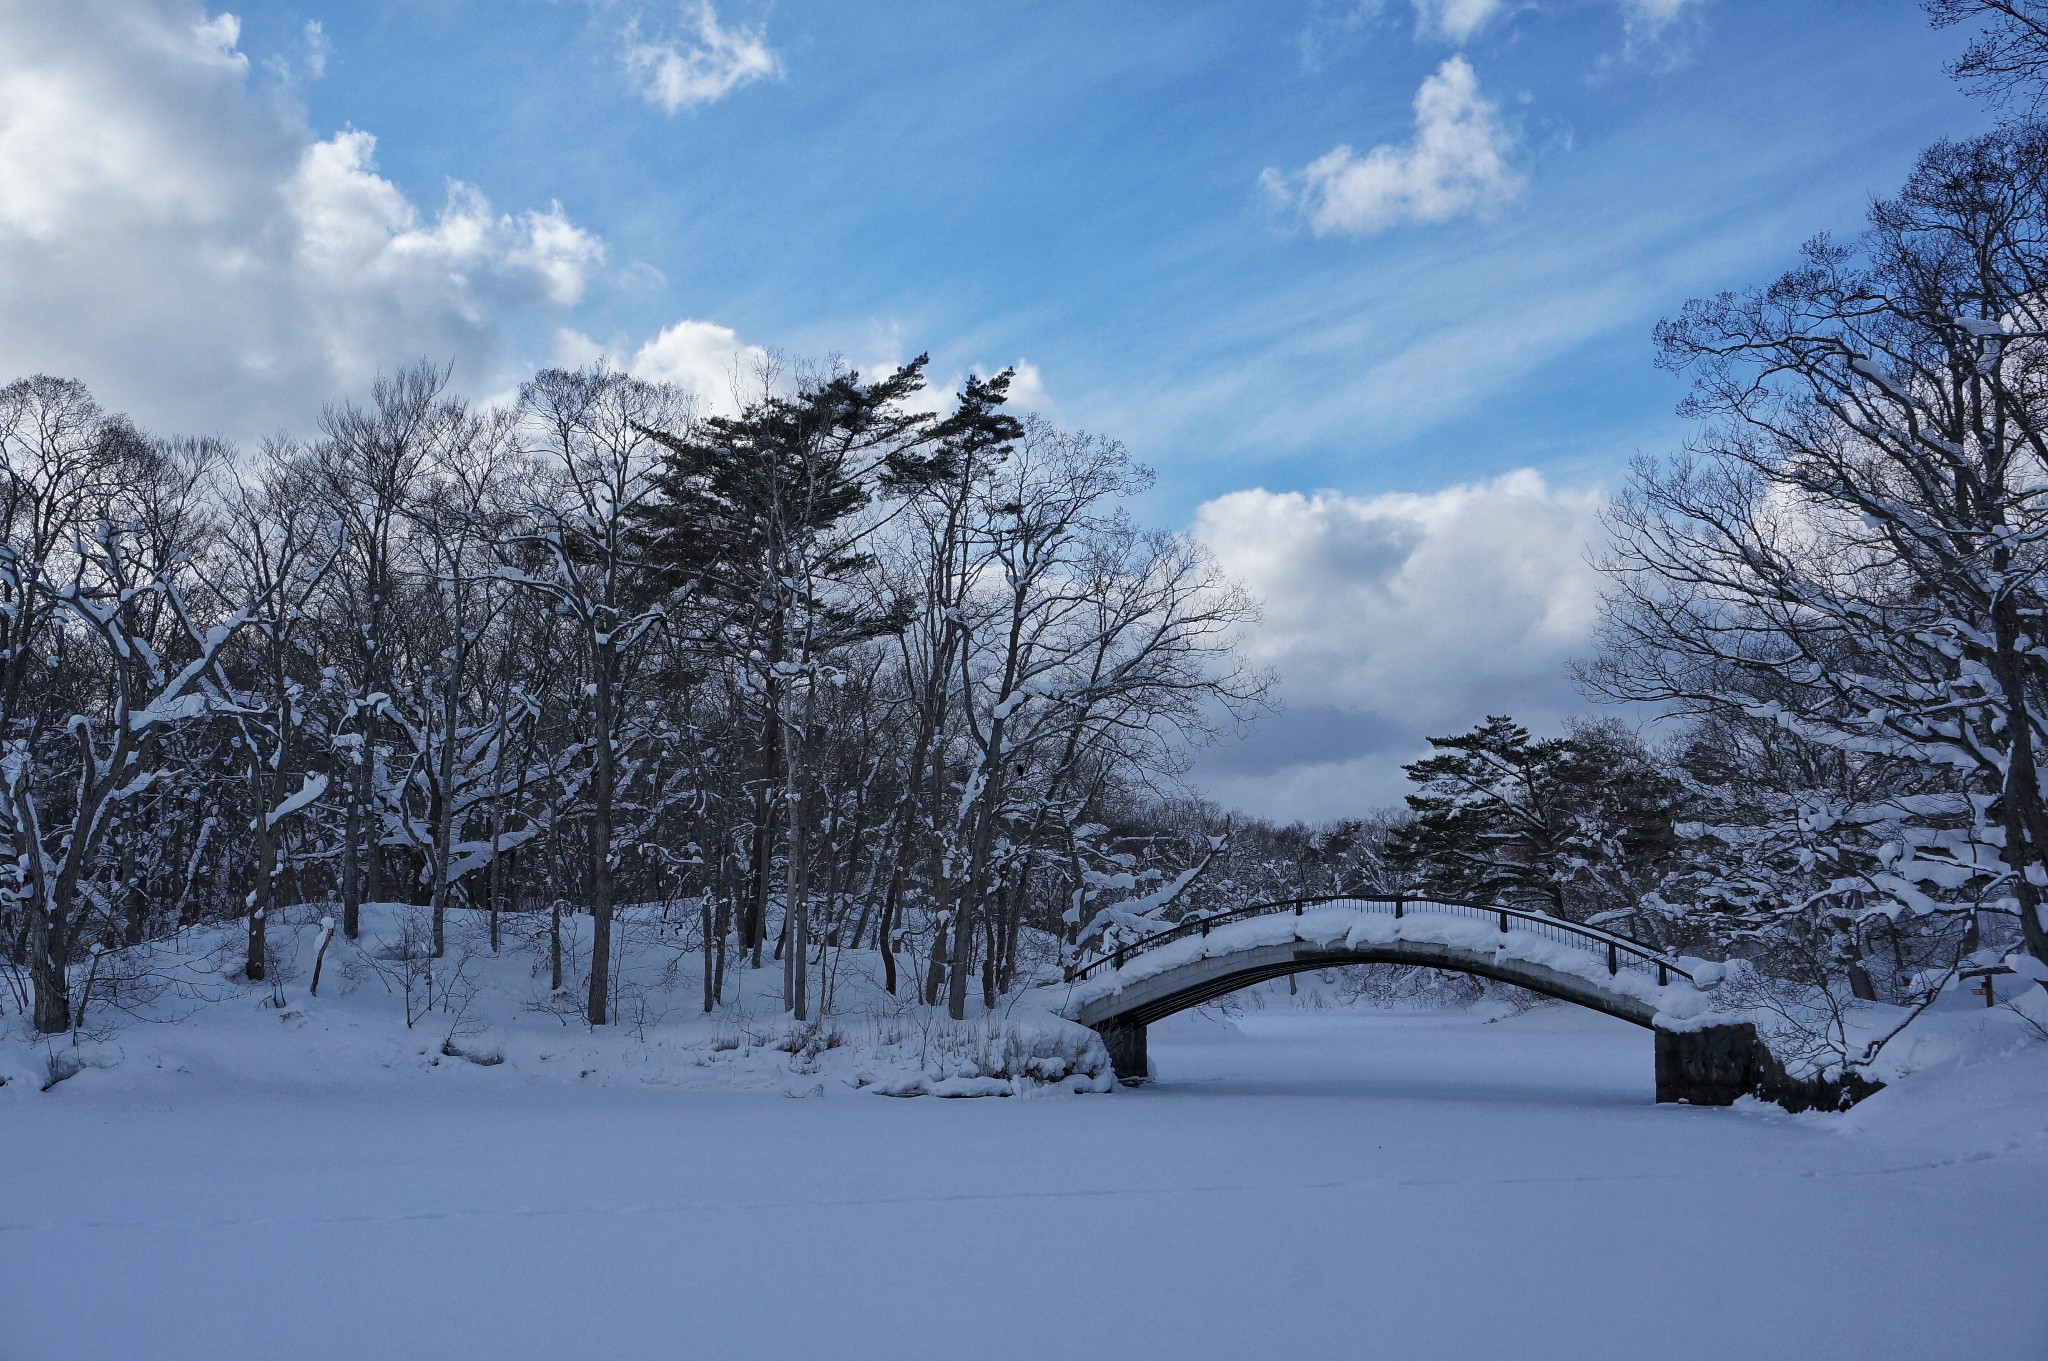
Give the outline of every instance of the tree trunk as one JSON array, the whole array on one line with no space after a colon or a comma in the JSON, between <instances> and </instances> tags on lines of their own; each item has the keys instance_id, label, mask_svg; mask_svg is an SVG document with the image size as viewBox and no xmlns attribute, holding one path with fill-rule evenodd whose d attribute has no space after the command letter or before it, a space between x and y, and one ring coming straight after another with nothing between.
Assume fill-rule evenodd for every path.
<instances>
[{"instance_id":1,"label":"tree trunk","mask_svg":"<svg viewBox=\"0 0 2048 1361\"><path fill-rule=\"evenodd\" d=\"M140 945L146 936L148 913L148 897L137 866L136 846L141 830L132 819L124 817L120 826L121 848L120 865L117 875L123 896L124 943L130 946Z\"/></svg>"},{"instance_id":2,"label":"tree trunk","mask_svg":"<svg viewBox=\"0 0 2048 1361\"><path fill-rule=\"evenodd\" d=\"M894 923L902 887L903 869L900 859L892 869L890 881L876 928L876 947L882 959L886 992L892 997L897 994L898 973L893 940Z\"/></svg>"},{"instance_id":3,"label":"tree trunk","mask_svg":"<svg viewBox=\"0 0 2048 1361\"><path fill-rule=\"evenodd\" d=\"M276 829L270 824L269 811L276 801L270 780L266 779L261 753L253 748L247 753L251 771L251 789L256 805L254 820L256 863L246 932L245 975L252 981L264 981L267 973L267 922L274 892L277 851ZM281 783L283 773L279 772L272 777Z\"/></svg>"},{"instance_id":4,"label":"tree trunk","mask_svg":"<svg viewBox=\"0 0 2048 1361\"><path fill-rule=\"evenodd\" d=\"M722 893L718 898L715 909L714 926L716 957L714 965L713 994L714 1002L722 1001L724 979L728 968L727 943L731 928L731 913L728 899Z\"/></svg>"},{"instance_id":5,"label":"tree trunk","mask_svg":"<svg viewBox=\"0 0 2048 1361\"><path fill-rule=\"evenodd\" d=\"M366 795L361 806L364 819L364 888L367 901L380 902L385 900L386 895L382 849L382 823L381 812L377 805L379 784L385 755L380 747L373 743L369 747L365 765Z\"/></svg>"},{"instance_id":6,"label":"tree trunk","mask_svg":"<svg viewBox=\"0 0 2048 1361\"><path fill-rule=\"evenodd\" d=\"M71 1025L66 964L68 942L62 919L46 906L31 901L29 905L29 968L33 999L33 1027L37 1033L47 1035L60 1034L69 1030Z\"/></svg>"},{"instance_id":7,"label":"tree trunk","mask_svg":"<svg viewBox=\"0 0 2048 1361\"><path fill-rule=\"evenodd\" d=\"M792 793L790 863L787 879L789 902L785 910L789 921L789 1007L798 1022L808 1020L809 877L808 864L808 801L799 794Z\"/></svg>"},{"instance_id":8,"label":"tree trunk","mask_svg":"<svg viewBox=\"0 0 2048 1361\"><path fill-rule=\"evenodd\" d=\"M364 805L367 800L367 751L358 748L348 772L349 789L344 817L344 843L341 861L340 887L343 935L352 941L358 938L360 927L360 909L363 898L363 853Z\"/></svg>"},{"instance_id":9,"label":"tree trunk","mask_svg":"<svg viewBox=\"0 0 2048 1361\"><path fill-rule=\"evenodd\" d=\"M615 755L613 748L613 655L609 644L593 648L595 664L594 733L595 738L590 839L590 865L592 932L590 985L585 1013L592 1026L607 1024L609 1015L613 877L610 861L614 811Z\"/></svg>"},{"instance_id":10,"label":"tree trunk","mask_svg":"<svg viewBox=\"0 0 2048 1361\"><path fill-rule=\"evenodd\" d=\"M504 890L504 876L501 864L500 844L503 824L503 802L502 751L496 757L500 763L494 770L494 789L492 805L491 840L491 856L487 887L489 932L489 946L495 956L501 949L501 902Z\"/></svg>"},{"instance_id":11,"label":"tree trunk","mask_svg":"<svg viewBox=\"0 0 2048 1361\"><path fill-rule=\"evenodd\" d=\"M550 928L551 996L563 992L563 967L561 933L561 899L557 896L550 903Z\"/></svg>"},{"instance_id":12,"label":"tree trunk","mask_svg":"<svg viewBox=\"0 0 2048 1361\"><path fill-rule=\"evenodd\" d=\"M715 1003L714 947L712 938L713 916L709 896L700 901L701 934L703 954L703 1011L709 1015L714 1009Z\"/></svg>"},{"instance_id":13,"label":"tree trunk","mask_svg":"<svg viewBox=\"0 0 2048 1361\"><path fill-rule=\"evenodd\" d=\"M751 838L747 909L741 924L740 950L743 954L751 951L751 968L762 968L766 931L767 911L771 888L774 828L777 806L773 784L778 774L779 762L772 751L764 766L764 778L756 793L754 826Z\"/></svg>"},{"instance_id":14,"label":"tree trunk","mask_svg":"<svg viewBox=\"0 0 2048 1361\"><path fill-rule=\"evenodd\" d=\"M437 774L438 790L432 852L431 916L432 920L432 956L439 959L445 952L445 921L450 889L455 792L455 757L459 728L459 691L463 665L462 652L459 646L454 652L452 668L445 679L441 741Z\"/></svg>"}]
</instances>

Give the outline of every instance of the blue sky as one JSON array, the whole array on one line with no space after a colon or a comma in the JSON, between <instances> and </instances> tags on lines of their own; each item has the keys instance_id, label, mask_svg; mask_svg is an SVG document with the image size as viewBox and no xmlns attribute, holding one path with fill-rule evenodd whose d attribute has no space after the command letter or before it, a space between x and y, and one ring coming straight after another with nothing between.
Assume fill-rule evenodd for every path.
<instances>
[{"instance_id":1,"label":"blue sky","mask_svg":"<svg viewBox=\"0 0 2048 1361\"><path fill-rule=\"evenodd\" d=\"M475 184L500 206L560 202L569 219L604 237L613 271L579 312L581 329L601 339L639 339L684 315L719 321L754 343L868 359L929 347L942 369L1031 359L1066 418L1121 436L1163 471L1160 512L1184 516L1198 499L1256 477L1288 486L1410 490L1524 466L1597 477L1630 448L1670 441L1674 384L1649 369L1648 325L1693 293L1761 278L1810 231L1853 229L1867 196L1897 181L1921 143L1977 121L1938 69L1951 36L1931 34L1914 3L1694 3L1657 35L1630 37L1617 3L1513 6L1462 45L1420 35L1408 5L1258 4L727 4L719 22L760 33L782 72L674 114L639 97L621 64L622 27L691 38L685 7L444 1L243 7L242 50L293 58L311 19L332 45L324 76L302 90L313 129L375 132L378 168L422 205L437 205L450 178ZM1417 86L1458 50L1512 132L1521 193L1484 215L1339 237L1313 235L1260 188L1261 171L1297 169L1334 147L1408 142Z\"/></svg>"},{"instance_id":2,"label":"blue sky","mask_svg":"<svg viewBox=\"0 0 2048 1361\"><path fill-rule=\"evenodd\" d=\"M321 400L420 353L448 359L477 396L500 392L536 364L600 354L687 382L753 345L873 366L929 349L940 378L1025 361L1030 399L1058 421L1119 437L1160 475L1140 514L1201 533L1269 602L1269 627L1253 647L1280 671L1290 713L1204 768L1224 797L1276 814L1326 815L1393 797L1422 736L1505 710L1552 723L1581 705L1560 680L1562 659L1583 646L1596 586L1584 568L1598 500L1631 455L1676 446L1678 382L1652 369L1649 328L1691 295L1768 279L1814 231L1848 232L1926 142L1983 125L1939 69L1963 36L1931 32L1911 0L1264 0L1260 3L921 4L644 0L415 0L203 6L178 0L79 0L0 13L0 186L1 368L74 372L148 424L242 435L309 427Z\"/></svg>"}]
</instances>

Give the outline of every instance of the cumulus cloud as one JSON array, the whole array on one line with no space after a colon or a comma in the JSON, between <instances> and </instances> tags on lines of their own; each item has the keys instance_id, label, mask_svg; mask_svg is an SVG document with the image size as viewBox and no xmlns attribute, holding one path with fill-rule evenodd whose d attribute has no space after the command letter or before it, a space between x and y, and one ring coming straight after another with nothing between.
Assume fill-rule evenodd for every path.
<instances>
[{"instance_id":1,"label":"cumulus cloud","mask_svg":"<svg viewBox=\"0 0 2048 1361\"><path fill-rule=\"evenodd\" d=\"M439 209L425 210L376 168L376 137L358 129L319 138L285 100L256 87L233 15L211 15L184 0L79 0L66 6L0 6L0 288L0 376L40 370L83 377L110 403L153 425L247 435L306 422L327 396L359 386L377 370L421 356L456 362L459 378L474 388L503 379L502 326L525 309L565 308L581 298L605 247L555 207L499 213L477 187L451 181ZM324 58L323 36L307 29L308 69Z\"/></svg>"},{"instance_id":2,"label":"cumulus cloud","mask_svg":"<svg viewBox=\"0 0 2048 1361\"><path fill-rule=\"evenodd\" d=\"M1008 404L1013 408L1052 417L1055 413L1055 408L1041 369L1037 364L1020 357L1012 366L1013 376L1008 395Z\"/></svg>"},{"instance_id":3,"label":"cumulus cloud","mask_svg":"<svg viewBox=\"0 0 2048 1361\"><path fill-rule=\"evenodd\" d=\"M685 39L642 40L637 23L629 29L623 61L637 91L647 101L671 113L713 102L750 83L780 73L780 57L766 44L763 30L722 25L710 0L699 0L689 13L691 36Z\"/></svg>"},{"instance_id":4,"label":"cumulus cloud","mask_svg":"<svg viewBox=\"0 0 2048 1361\"><path fill-rule=\"evenodd\" d=\"M1495 106L1481 96L1474 70L1462 56L1453 56L1422 84L1414 101L1415 137L1407 146L1379 145L1362 155L1343 144L1292 175L1268 168L1261 181L1276 199L1300 212L1316 234L1364 235L1403 223L1430 223L1484 211L1503 204L1520 191L1521 178L1507 160L1515 140L1502 123Z\"/></svg>"},{"instance_id":5,"label":"cumulus cloud","mask_svg":"<svg viewBox=\"0 0 2048 1361\"><path fill-rule=\"evenodd\" d=\"M737 410L745 393L759 385L753 380L770 358L762 347L741 342L734 329L705 321L686 319L665 328L638 348L626 368L634 375L648 380L674 383L696 394L702 411L729 414Z\"/></svg>"},{"instance_id":6,"label":"cumulus cloud","mask_svg":"<svg viewBox=\"0 0 2048 1361\"><path fill-rule=\"evenodd\" d=\"M1556 488L1526 469L1486 483L1453 486L1431 493L1358 496L1243 490L1201 505L1192 532L1214 549L1222 566L1265 601L1264 621L1244 639L1250 658L1277 671L1286 713L1259 723L1243 743L1203 757L1202 778L1225 802L1277 816L1332 817L1398 801L1405 784L1398 766L1422 753L1428 736L1463 730L1492 713L1510 713L1543 728L1582 708L1564 677L1565 664L1586 647L1597 610L1599 581L1585 559L1604 497L1596 490Z\"/></svg>"},{"instance_id":7,"label":"cumulus cloud","mask_svg":"<svg viewBox=\"0 0 2048 1361\"><path fill-rule=\"evenodd\" d=\"M479 189L452 181L442 210L430 223L394 184L374 172L375 137L363 131L346 131L306 147L283 196L297 237L297 257L314 280L347 282L347 290L429 297L456 284L471 284L479 273L501 276L515 288L532 287L557 304L572 305L581 299L590 268L602 259L602 243L564 218L558 205L514 215L495 214Z\"/></svg>"},{"instance_id":8,"label":"cumulus cloud","mask_svg":"<svg viewBox=\"0 0 2048 1361\"><path fill-rule=\"evenodd\" d=\"M1022 356L1006 366L1012 374L1007 396L1007 407L1014 412L1032 412L1051 418L1058 414L1040 367ZM964 386L964 375L944 385L934 380L930 389L939 392L948 406L952 396ZM972 371L978 377L985 378L1000 370L992 367L977 366Z\"/></svg>"}]
</instances>

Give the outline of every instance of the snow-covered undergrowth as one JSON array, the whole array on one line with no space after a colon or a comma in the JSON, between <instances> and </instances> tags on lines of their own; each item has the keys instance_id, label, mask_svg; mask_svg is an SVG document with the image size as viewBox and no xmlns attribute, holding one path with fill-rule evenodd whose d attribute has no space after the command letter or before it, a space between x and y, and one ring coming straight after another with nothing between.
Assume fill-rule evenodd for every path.
<instances>
[{"instance_id":1,"label":"snow-covered undergrowth","mask_svg":"<svg viewBox=\"0 0 2048 1361\"><path fill-rule=\"evenodd\" d=\"M548 1083L778 1089L794 1096L858 1091L894 1095L981 1096L1112 1090L1108 1057L1093 1032L1050 1014L1028 994L998 1013L958 1023L883 990L877 957L848 949L827 960L832 1007L822 1020L795 1023L781 1007L782 966L731 969L719 1007L703 1011L703 957L685 922L646 908L623 911L615 927L616 1023L596 1029L581 1018L581 982L587 971L587 917L562 919L565 992L551 990L546 916L506 917L495 955L481 913L450 911L445 952L434 960L425 908L366 905L360 940L331 939L313 993L313 971L322 929L317 908L272 925L272 978L257 984L240 977L240 924L189 930L174 940L110 955L97 966L80 1033L51 1040L31 1035L16 1009L0 1020L0 1101L67 1083L112 1089L201 1081L286 1087L421 1082L505 1088Z\"/></svg>"}]
</instances>

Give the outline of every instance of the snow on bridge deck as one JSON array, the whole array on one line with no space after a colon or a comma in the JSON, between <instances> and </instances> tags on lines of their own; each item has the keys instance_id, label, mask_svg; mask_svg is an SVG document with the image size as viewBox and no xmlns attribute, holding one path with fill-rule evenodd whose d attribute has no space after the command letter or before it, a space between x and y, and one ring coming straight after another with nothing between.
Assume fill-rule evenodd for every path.
<instances>
[{"instance_id":1,"label":"snow on bridge deck","mask_svg":"<svg viewBox=\"0 0 2048 1361\"><path fill-rule=\"evenodd\" d=\"M1716 1021L1712 999L1687 973L1711 985L1720 968L1703 960L1662 960L1635 942L1571 923L1527 913L1421 899L1335 901L1229 921L1145 948L1139 943L1120 968L1106 967L1070 985L1058 1010L1068 1018L1097 1027L1142 1008L1175 1008L1174 999L1199 992L1213 998L1240 966L1272 977L1289 969L1289 954L1303 969L1357 962L1401 962L1469 969L1579 1002L1660 1030L1693 1030Z\"/></svg>"}]
</instances>

